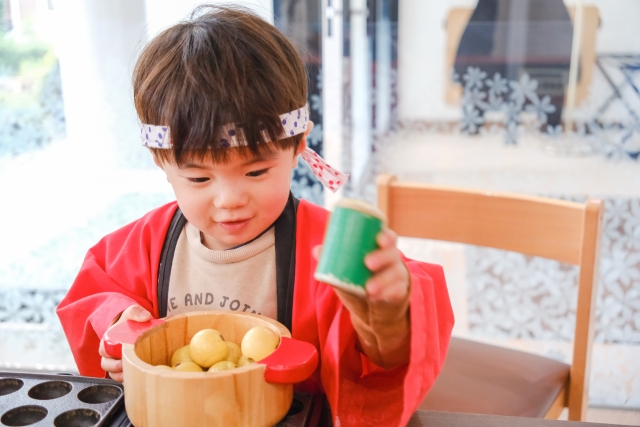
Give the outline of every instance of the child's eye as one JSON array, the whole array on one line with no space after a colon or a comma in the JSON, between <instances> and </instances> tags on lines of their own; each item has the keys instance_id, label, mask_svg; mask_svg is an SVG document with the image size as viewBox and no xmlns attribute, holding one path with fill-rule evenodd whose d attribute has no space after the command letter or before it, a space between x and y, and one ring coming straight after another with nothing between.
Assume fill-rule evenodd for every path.
<instances>
[{"instance_id":1,"label":"child's eye","mask_svg":"<svg viewBox=\"0 0 640 427\"><path fill-rule=\"evenodd\" d=\"M189 181L193 183L201 183L205 182L209 180L209 178L205 177L200 177L196 178L187 178L188 180Z\"/></svg>"},{"instance_id":2,"label":"child's eye","mask_svg":"<svg viewBox=\"0 0 640 427\"><path fill-rule=\"evenodd\" d=\"M247 176L256 177L260 176L268 172L268 169L261 169L263 170L259 170L250 172L247 173Z\"/></svg>"}]
</instances>

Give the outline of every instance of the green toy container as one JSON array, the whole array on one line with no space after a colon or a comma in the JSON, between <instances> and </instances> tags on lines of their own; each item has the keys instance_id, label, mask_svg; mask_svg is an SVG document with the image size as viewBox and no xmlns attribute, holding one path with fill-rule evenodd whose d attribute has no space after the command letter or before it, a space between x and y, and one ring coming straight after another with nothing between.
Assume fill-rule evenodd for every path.
<instances>
[{"instance_id":1,"label":"green toy container","mask_svg":"<svg viewBox=\"0 0 640 427\"><path fill-rule=\"evenodd\" d=\"M376 241L377 236L383 228L385 221L383 214L376 208L364 202L351 199L342 199L336 206L330 218L325 237L319 262L314 275L315 279L360 296L366 296L365 285L367 281L373 274L365 265L364 260L365 256L379 247Z\"/></svg>"}]
</instances>

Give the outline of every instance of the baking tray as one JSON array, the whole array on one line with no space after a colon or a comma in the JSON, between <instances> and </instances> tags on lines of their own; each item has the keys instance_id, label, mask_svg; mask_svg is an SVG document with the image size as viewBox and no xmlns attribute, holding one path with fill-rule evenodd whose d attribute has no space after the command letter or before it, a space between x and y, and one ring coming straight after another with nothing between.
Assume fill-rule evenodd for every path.
<instances>
[{"instance_id":1,"label":"baking tray","mask_svg":"<svg viewBox=\"0 0 640 427\"><path fill-rule=\"evenodd\" d=\"M324 396L296 392L290 409L288 413L275 427L316 427L328 425L320 422L321 412L323 408ZM112 417L105 426L112 427L134 427L127 416L124 406L118 408Z\"/></svg>"},{"instance_id":2,"label":"baking tray","mask_svg":"<svg viewBox=\"0 0 640 427\"><path fill-rule=\"evenodd\" d=\"M112 380L61 374L41 374L17 372L0 372L0 426L25 426L42 427L46 426L67 427L107 426L114 412L123 406L124 389L122 385Z\"/></svg>"}]
</instances>

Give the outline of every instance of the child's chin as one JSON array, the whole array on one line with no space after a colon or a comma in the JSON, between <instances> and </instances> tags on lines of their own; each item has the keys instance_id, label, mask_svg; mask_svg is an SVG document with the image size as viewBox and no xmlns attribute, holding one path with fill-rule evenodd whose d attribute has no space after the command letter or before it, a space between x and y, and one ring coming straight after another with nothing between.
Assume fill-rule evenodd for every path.
<instances>
[{"instance_id":1,"label":"child's chin","mask_svg":"<svg viewBox=\"0 0 640 427\"><path fill-rule=\"evenodd\" d=\"M207 248L215 250L226 250L243 244L253 239L246 230L236 233L232 233L222 230L218 230L213 236L209 235L203 239L203 243Z\"/></svg>"}]
</instances>

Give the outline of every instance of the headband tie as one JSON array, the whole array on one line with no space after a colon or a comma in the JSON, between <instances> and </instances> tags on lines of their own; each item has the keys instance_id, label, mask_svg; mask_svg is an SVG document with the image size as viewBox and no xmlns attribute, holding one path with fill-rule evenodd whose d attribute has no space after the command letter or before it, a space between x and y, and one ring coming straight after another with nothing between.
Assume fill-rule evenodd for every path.
<instances>
[{"instance_id":1,"label":"headband tie","mask_svg":"<svg viewBox=\"0 0 640 427\"><path fill-rule=\"evenodd\" d=\"M308 147L300 155L315 176L326 187L335 192L348 180L349 176L328 165L324 159ZM280 115L283 131L279 139L294 136L307 130L309 119L308 104L299 109ZM141 131L140 135L143 145L151 148L168 149L172 147L169 127L145 124L141 124ZM234 123L223 125L220 140L220 145L226 148L247 145L245 141L240 142L237 136L240 131ZM265 141L269 136L264 131Z\"/></svg>"}]
</instances>

